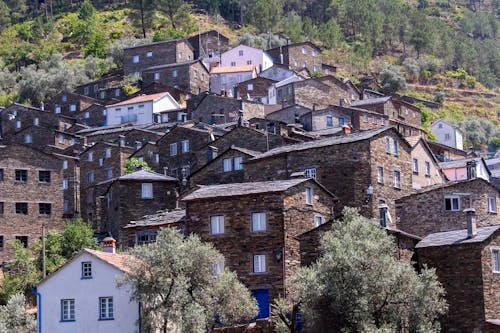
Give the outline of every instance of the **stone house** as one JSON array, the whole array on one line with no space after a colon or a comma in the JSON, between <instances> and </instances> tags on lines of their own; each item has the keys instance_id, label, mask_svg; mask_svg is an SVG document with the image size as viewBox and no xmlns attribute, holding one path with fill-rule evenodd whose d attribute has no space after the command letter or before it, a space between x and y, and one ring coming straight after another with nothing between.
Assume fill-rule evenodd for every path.
<instances>
[{"instance_id":1,"label":"stone house","mask_svg":"<svg viewBox=\"0 0 500 333\"><path fill-rule=\"evenodd\" d=\"M259 73L273 66L273 61L271 57L263 50L241 44L221 54L221 58L220 67L237 67L253 65L258 73Z\"/></svg>"},{"instance_id":2,"label":"stone house","mask_svg":"<svg viewBox=\"0 0 500 333\"><path fill-rule=\"evenodd\" d=\"M317 80L331 87L334 91L338 91L336 95L340 97L337 105L346 105L358 100L362 97L361 91L349 80L344 81L332 75L326 75L318 78ZM342 97L346 95L348 97Z\"/></svg>"},{"instance_id":3,"label":"stone house","mask_svg":"<svg viewBox=\"0 0 500 333\"><path fill-rule=\"evenodd\" d=\"M185 209L173 209L171 210L165 210L149 215L144 216L139 219L131 221L124 228L125 237L122 243L123 247L130 247L142 245L154 242L156 241L156 237L160 228L169 227L177 228L180 232L184 234L185 228L186 213Z\"/></svg>"},{"instance_id":4,"label":"stone house","mask_svg":"<svg viewBox=\"0 0 500 333\"><path fill-rule=\"evenodd\" d=\"M74 218L80 214L80 175L79 158L74 154L71 155L64 152L60 153L54 152L53 155L62 161L62 174L63 178L62 183L62 187L64 192L63 197L63 214L64 218Z\"/></svg>"},{"instance_id":5,"label":"stone house","mask_svg":"<svg viewBox=\"0 0 500 333\"><path fill-rule=\"evenodd\" d=\"M438 161L435 157L425 140L419 136L414 137L407 137L405 138L412 147L411 155L412 159L412 187L417 190L425 187L444 183L446 179L441 169Z\"/></svg>"},{"instance_id":6,"label":"stone house","mask_svg":"<svg viewBox=\"0 0 500 333\"><path fill-rule=\"evenodd\" d=\"M426 266L436 269L437 276L446 291L446 300L449 306L447 314L441 318L442 332L480 332L491 333L500 331L500 226L476 227L473 220L466 229L428 234L416 247L420 267ZM474 212L470 209L468 218L473 219ZM465 221L459 225L466 225Z\"/></svg>"},{"instance_id":7,"label":"stone house","mask_svg":"<svg viewBox=\"0 0 500 333\"><path fill-rule=\"evenodd\" d=\"M177 188L178 180L161 174L144 170L141 170L96 184L98 188L95 192L96 195L95 200L97 204L96 214L98 219L97 226L98 232L111 234L117 241L118 247L123 247L127 246L126 231L124 227L130 223L130 221L136 220L146 215L150 215L162 210L175 208L177 204L178 190Z\"/></svg>"},{"instance_id":8,"label":"stone house","mask_svg":"<svg viewBox=\"0 0 500 333\"><path fill-rule=\"evenodd\" d=\"M478 177L489 181L491 176L491 173L483 158L469 158L465 159L461 159L453 161L442 162L438 164L447 179L451 181L457 181L470 179Z\"/></svg>"},{"instance_id":9,"label":"stone house","mask_svg":"<svg viewBox=\"0 0 500 333\"><path fill-rule=\"evenodd\" d=\"M351 125L351 120L348 114L339 107L329 107L329 108L318 110L313 110L299 117L298 121L302 125L304 130L313 132L318 131L336 129L341 130L344 125Z\"/></svg>"},{"instance_id":10,"label":"stone house","mask_svg":"<svg viewBox=\"0 0 500 333\"><path fill-rule=\"evenodd\" d=\"M261 153L232 145L230 148L220 153L215 157L193 173L191 175L189 179L191 186L200 185L208 185L232 183L241 183L245 181L244 168L244 162L250 158L253 158Z\"/></svg>"},{"instance_id":11,"label":"stone house","mask_svg":"<svg viewBox=\"0 0 500 333\"><path fill-rule=\"evenodd\" d=\"M480 178L470 180L446 183L428 187L411 194L403 196L396 201L397 226L400 230L423 237L431 233L441 232L464 229L466 220L464 209L475 208L478 226L487 226L500 224L497 207L500 200L500 193L492 184Z\"/></svg>"},{"instance_id":12,"label":"stone house","mask_svg":"<svg viewBox=\"0 0 500 333\"><path fill-rule=\"evenodd\" d=\"M311 72L320 72L322 69L322 56L321 51L318 46L310 42L305 42L301 43L296 43L285 45L270 49L266 51L272 58L275 63L289 66L292 70L300 70L306 67Z\"/></svg>"},{"instance_id":13,"label":"stone house","mask_svg":"<svg viewBox=\"0 0 500 333\"><path fill-rule=\"evenodd\" d=\"M275 63L273 66L259 73L259 77L265 78L278 82L282 81L291 77L297 75L297 73L285 65L277 64Z\"/></svg>"},{"instance_id":14,"label":"stone house","mask_svg":"<svg viewBox=\"0 0 500 333\"><path fill-rule=\"evenodd\" d=\"M260 310L258 318L269 317L270 303L280 295L286 296L287 280L300 265L299 241L294 237L331 219L335 197L313 179L302 179L203 186L182 198L186 205L186 233L199 235L202 240L210 242L224 255L225 261L215 265L219 269L225 267L237 273L239 279L251 290L258 301Z\"/></svg>"},{"instance_id":15,"label":"stone house","mask_svg":"<svg viewBox=\"0 0 500 333\"><path fill-rule=\"evenodd\" d=\"M240 100L233 98L206 93L193 97L187 101L187 119L199 122L203 122L209 124L221 124L233 122L237 122L240 116L240 110L243 111L243 120L248 120L252 118L264 118L265 114L265 109L263 104L258 102Z\"/></svg>"},{"instance_id":16,"label":"stone house","mask_svg":"<svg viewBox=\"0 0 500 333\"><path fill-rule=\"evenodd\" d=\"M444 162L454 160L469 158L474 157L478 157L473 153L458 149L427 140L426 141L436 157L440 162Z\"/></svg>"},{"instance_id":17,"label":"stone house","mask_svg":"<svg viewBox=\"0 0 500 333\"><path fill-rule=\"evenodd\" d=\"M215 67L211 69L210 74L210 92L212 93L225 95L231 97L237 97L237 86L242 82L250 80L257 77L256 65L245 65L243 66L237 66Z\"/></svg>"},{"instance_id":18,"label":"stone house","mask_svg":"<svg viewBox=\"0 0 500 333\"><path fill-rule=\"evenodd\" d=\"M395 209L394 201L405 194L411 192L411 147L393 127L365 131L279 147L268 151L247 161L245 167L245 173L247 181L254 181L286 179L299 174L315 179L338 197L340 206L350 206L359 208L361 214L369 218L378 218L382 226L394 226Z\"/></svg>"},{"instance_id":19,"label":"stone house","mask_svg":"<svg viewBox=\"0 0 500 333\"><path fill-rule=\"evenodd\" d=\"M124 78L123 69L119 68L111 71L103 75L97 80L78 86L73 90L77 94L87 96L97 100L100 100L102 104L110 104L113 100L118 101L127 97L124 91L123 92L122 82Z\"/></svg>"},{"instance_id":20,"label":"stone house","mask_svg":"<svg viewBox=\"0 0 500 333\"><path fill-rule=\"evenodd\" d=\"M126 76L131 75L136 77L140 77L142 71L150 67L163 65L190 61L194 59L194 49L186 39L180 38L178 39L163 41L130 47L124 49L123 67L124 75Z\"/></svg>"},{"instance_id":21,"label":"stone house","mask_svg":"<svg viewBox=\"0 0 500 333\"><path fill-rule=\"evenodd\" d=\"M93 105L105 105L102 101L83 95L75 93L62 91L58 94L52 98L46 103L44 107L47 111L75 118L79 115L86 109Z\"/></svg>"},{"instance_id":22,"label":"stone house","mask_svg":"<svg viewBox=\"0 0 500 333\"><path fill-rule=\"evenodd\" d=\"M266 115L266 119L278 121L288 124L298 124L300 117L312 111L312 109L304 106L298 105L291 105L282 108L278 110L272 112Z\"/></svg>"},{"instance_id":23,"label":"stone house","mask_svg":"<svg viewBox=\"0 0 500 333\"><path fill-rule=\"evenodd\" d=\"M164 171L160 164L158 149L156 142L149 141L141 145L141 148L137 149L132 155L130 155L129 159L136 158L141 161L145 161L149 167L158 173L163 173Z\"/></svg>"},{"instance_id":24,"label":"stone house","mask_svg":"<svg viewBox=\"0 0 500 333\"><path fill-rule=\"evenodd\" d=\"M142 79L144 84L148 85L156 82L165 85L196 95L210 90L210 75L204 64L199 60L190 60L192 61L180 62L148 67L143 70Z\"/></svg>"},{"instance_id":25,"label":"stone house","mask_svg":"<svg viewBox=\"0 0 500 333\"><path fill-rule=\"evenodd\" d=\"M75 115L76 121L81 124L92 127L97 127L106 126L107 122L107 116L106 118L107 113L106 106L102 104L96 104L91 105L85 109L81 112Z\"/></svg>"},{"instance_id":26,"label":"stone house","mask_svg":"<svg viewBox=\"0 0 500 333\"><path fill-rule=\"evenodd\" d=\"M55 230L61 231L64 227L63 217L64 213L63 162L60 158L23 145L0 146L0 262L11 260L15 251L11 243L17 239L23 243L25 247L32 247L41 236L42 232L42 226L46 226L46 231Z\"/></svg>"},{"instance_id":27,"label":"stone house","mask_svg":"<svg viewBox=\"0 0 500 333\"><path fill-rule=\"evenodd\" d=\"M273 96L273 85L276 81L262 77L258 77L242 82L238 83L236 88L237 92L236 97L247 100L253 100L261 102L265 104L270 104L270 100Z\"/></svg>"},{"instance_id":28,"label":"stone house","mask_svg":"<svg viewBox=\"0 0 500 333\"><path fill-rule=\"evenodd\" d=\"M95 198L99 197L101 193L96 193L96 184L108 180L124 175L124 166L126 159L133 153L134 148L126 146L122 138L118 143L114 143L102 141L97 142L84 150L79 156L80 166L80 195L81 217L91 222L95 226L97 222L96 209L96 203Z\"/></svg>"},{"instance_id":29,"label":"stone house","mask_svg":"<svg viewBox=\"0 0 500 333\"><path fill-rule=\"evenodd\" d=\"M430 129L436 134L437 143L455 148L456 149L463 150L463 144L464 136L461 130L457 127L441 119L434 121L430 126Z\"/></svg>"},{"instance_id":30,"label":"stone house","mask_svg":"<svg viewBox=\"0 0 500 333\"><path fill-rule=\"evenodd\" d=\"M118 143L120 139L125 139L125 146L135 147L139 141L142 145L150 141L155 141L165 134L163 133L145 129L135 126L121 126L119 127L112 127L99 129L91 131L80 132L80 135L84 135L87 144L92 144L100 141L104 141Z\"/></svg>"},{"instance_id":31,"label":"stone house","mask_svg":"<svg viewBox=\"0 0 500 333\"><path fill-rule=\"evenodd\" d=\"M151 124L157 122L160 113L164 111L175 110L180 109L180 106L174 98L167 92L160 93L149 95L139 96L114 104L106 106L106 125L116 125L131 124L138 125Z\"/></svg>"},{"instance_id":32,"label":"stone house","mask_svg":"<svg viewBox=\"0 0 500 333\"><path fill-rule=\"evenodd\" d=\"M81 142L82 138L76 135L38 125L30 125L25 127L17 132L9 138L5 140L5 144L20 144L27 145L39 150L47 152L60 151L64 150Z\"/></svg>"},{"instance_id":33,"label":"stone house","mask_svg":"<svg viewBox=\"0 0 500 333\"><path fill-rule=\"evenodd\" d=\"M204 63L208 64L210 68L214 67L220 64L221 60L221 53L228 51L230 48L229 43L229 39L218 31L214 30L210 30L190 37L188 40L194 48L194 59L201 59Z\"/></svg>"}]
</instances>

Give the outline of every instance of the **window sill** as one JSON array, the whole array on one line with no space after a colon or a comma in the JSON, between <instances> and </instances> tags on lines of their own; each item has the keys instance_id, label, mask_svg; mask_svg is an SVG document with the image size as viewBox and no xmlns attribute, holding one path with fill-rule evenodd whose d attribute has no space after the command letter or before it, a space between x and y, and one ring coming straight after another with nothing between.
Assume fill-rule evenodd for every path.
<instances>
[{"instance_id":1,"label":"window sill","mask_svg":"<svg viewBox=\"0 0 500 333\"><path fill-rule=\"evenodd\" d=\"M395 190L399 190L400 192L401 188L402 187L397 187L395 186L393 187Z\"/></svg>"},{"instance_id":2,"label":"window sill","mask_svg":"<svg viewBox=\"0 0 500 333\"><path fill-rule=\"evenodd\" d=\"M430 178L431 177L430 174L426 174L425 176L426 178Z\"/></svg>"},{"instance_id":3,"label":"window sill","mask_svg":"<svg viewBox=\"0 0 500 333\"><path fill-rule=\"evenodd\" d=\"M488 214L493 215L497 215L498 213L499 212L489 211Z\"/></svg>"},{"instance_id":4,"label":"window sill","mask_svg":"<svg viewBox=\"0 0 500 333\"><path fill-rule=\"evenodd\" d=\"M60 320L60 322L73 322L77 321L74 319L70 319L72 320Z\"/></svg>"},{"instance_id":5,"label":"window sill","mask_svg":"<svg viewBox=\"0 0 500 333\"><path fill-rule=\"evenodd\" d=\"M418 175L420 173L417 171L413 171L414 176L415 175Z\"/></svg>"},{"instance_id":6,"label":"window sill","mask_svg":"<svg viewBox=\"0 0 500 333\"><path fill-rule=\"evenodd\" d=\"M265 275L269 272L252 272L248 275Z\"/></svg>"},{"instance_id":7,"label":"window sill","mask_svg":"<svg viewBox=\"0 0 500 333\"><path fill-rule=\"evenodd\" d=\"M39 181L38 183L39 185L43 185L47 186L51 185L51 182L43 182Z\"/></svg>"},{"instance_id":8,"label":"window sill","mask_svg":"<svg viewBox=\"0 0 500 333\"><path fill-rule=\"evenodd\" d=\"M82 275L81 280L87 280L92 279L92 276L88 277L83 277Z\"/></svg>"},{"instance_id":9,"label":"window sill","mask_svg":"<svg viewBox=\"0 0 500 333\"><path fill-rule=\"evenodd\" d=\"M114 318L99 318L98 321L110 321L114 320Z\"/></svg>"}]
</instances>

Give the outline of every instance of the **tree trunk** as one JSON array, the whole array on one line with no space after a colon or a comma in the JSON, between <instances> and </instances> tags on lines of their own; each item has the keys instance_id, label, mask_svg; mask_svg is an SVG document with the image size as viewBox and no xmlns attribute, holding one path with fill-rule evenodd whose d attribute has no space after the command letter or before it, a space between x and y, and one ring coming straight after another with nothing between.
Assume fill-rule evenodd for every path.
<instances>
[{"instance_id":1,"label":"tree trunk","mask_svg":"<svg viewBox=\"0 0 500 333\"><path fill-rule=\"evenodd\" d=\"M141 25L143 34L143 38L146 38L146 33L144 19L144 0L140 0L140 5L141 21Z\"/></svg>"}]
</instances>

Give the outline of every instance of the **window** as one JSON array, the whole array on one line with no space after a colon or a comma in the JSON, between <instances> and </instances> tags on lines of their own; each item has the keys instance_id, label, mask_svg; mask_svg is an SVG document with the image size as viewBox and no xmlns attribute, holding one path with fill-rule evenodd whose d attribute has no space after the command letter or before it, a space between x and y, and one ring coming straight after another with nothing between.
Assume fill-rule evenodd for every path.
<instances>
[{"instance_id":1,"label":"window","mask_svg":"<svg viewBox=\"0 0 500 333\"><path fill-rule=\"evenodd\" d=\"M415 159L414 157L413 162L413 172L418 174L419 170L418 169L418 159Z\"/></svg>"},{"instance_id":2,"label":"window","mask_svg":"<svg viewBox=\"0 0 500 333\"><path fill-rule=\"evenodd\" d=\"M265 273L266 271L266 256L261 254L257 255L253 255L253 272L256 273Z\"/></svg>"},{"instance_id":3,"label":"window","mask_svg":"<svg viewBox=\"0 0 500 333\"><path fill-rule=\"evenodd\" d=\"M177 143L174 143L170 144L170 156L174 156L177 155Z\"/></svg>"},{"instance_id":4,"label":"window","mask_svg":"<svg viewBox=\"0 0 500 333\"><path fill-rule=\"evenodd\" d=\"M329 126L333 126L333 117L331 116L327 116L326 119L326 125Z\"/></svg>"},{"instance_id":5,"label":"window","mask_svg":"<svg viewBox=\"0 0 500 333\"><path fill-rule=\"evenodd\" d=\"M33 143L32 142L32 135L30 134L26 134L24 138L24 142L27 144Z\"/></svg>"},{"instance_id":6,"label":"window","mask_svg":"<svg viewBox=\"0 0 500 333\"><path fill-rule=\"evenodd\" d=\"M142 245L152 243L156 241L157 230L140 230L136 232L136 245Z\"/></svg>"},{"instance_id":7,"label":"window","mask_svg":"<svg viewBox=\"0 0 500 333\"><path fill-rule=\"evenodd\" d=\"M374 114L372 117L372 122L373 124L377 124L377 118Z\"/></svg>"},{"instance_id":8,"label":"window","mask_svg":"<svg viewBox=\"0 0 500 333\"><path fill-rule=\"evenodd\" d=\"M64 200L63 203L63 212L65 213L69 212L69 204L68 200Z\"/></svg>"},{"instance_id":9,"label":"window","mask_svg":"<svg viewBox=\"0 0 500 333\"><path fill-rule=\"evenodd\" d=\"M400 171L394 171L394 187L399 189L401 185L400 178Z\"/></svg>"},{"instance_id":10,"label":"window","mask_svg":"<svg viewBox=\"0 0 500 333\"><path fill-rule=\"evenodd\" d=\"M391 139L388 137L386 137L386 153L390 153L391 141L390 143Z\"/></svg>"},{"instance_id":11,"label":"window","mask_svg":"<svg viewBox=\"0 0 500 333\"><path fill-rule=\"evenodd\" d=\"M308 178L316 179L316 168L306 168L304 171L304 175L307 179Z\"/></svg>"},{"instance_id":12,"label":"window","mask_svg":"<svg viewBox=\"0 0 500 333\"><path fill-rule=\"evenodd\" d=\"M381 126L385 126L385 118L381 118Z\"/></svg>"},{"instance_id":13,"label":"window","mask_svg":"<svg viewBox=\"0 0 500 333\"><path fill-rule=\"evenodd\" d=\"M89 93L89 87L87 86L85 87L84 88L84 95L88 95Z\"/></svg>"},{"instance_id":14,"label":"window","mask_svg":"<svg viewBox=\"0 0 500 333\"><path fill-rule=\"evenodd\" d=\"M63 183L62 187L63 185L63 190L67 190L68 188L69 183L67 179L63 179Z\"/></svg>"},{"instance_id":15,"label":"window","mask_svg":"<svg viewBox=\"0 0 500 333\"><path fill-rule=\"evenodd\" d=\"M92 278L92 263L90 262L82 262L81 265L81 278L83 279L87 279Z\"/></svg>"},{"instance_id":16,"label":"window","mask_svg":"<svg viewBox=\"0 0 500 333\"><path fill-rule=\"evenodd\" d=\"M141 186L141 198L144 199L152 199L153 197L153 184L151 183L142 183Z\"/></svg>"},{"instance_id":17,"label":"window","mask_svg":"<svg viewBox=\"0 0 500 333\"><path fill-rule=\"evenodd\" d=\"M113 168L106 168L105 173L105 178L108 180L113 178Z\"/></svg>"},{"instance_id":18,"label":"window","mask_svg":"<svg viewBox=\"0 0 500 333\"><path fill-rule=\"evenodd\" d=\"M157 164L160 162L159 153L154 153L154 162Z\"/></svg>"},{"instance_id":19,"label":"window","mask_svg":"<svg viewBox=\"0 0 500 333\"><path fill-rule=\"evenodd\" d=\"M230 158L226 159L223 159L223 170L224 172L228 172L232 171L232 159Z\"/></svg>"},{"instance_id":20,"label":"window","mask_svg":"<svg viewBox=\"0 0 500 333\"><path fill-rule=\"evenodd\" d=\"M244 169L243 162L243 157L234 157L234 169L235 171L239 170L243 170Z\"/></svg>"},{"instance_id":21,"label":"window","mask_svg":"<svg viewBox=\"0 0 500 333\"><path fill-rule=\"evenodd\" d=\"M100 94L100 99L105 99L106 95L106 91L101 91Z\"/></svg>"},{"instance_id":22,"label":"window","mask_svg":"<svg viewBox=\"0 0 500 333\"><path fill-rule=\"evenodd\" d=\"M430 162L426 161L425 164L425 174L426 176L430 176L431 170L430 166Z\"/></svg>"},{"instance_id":23,"label":"window","mask_svg":"<svg viewBox=\"0 0 500 333\"><path fill-rule=\"evenodd\" d=\"M445 138L444 136L445 141L451 140L450 139L450 134L449 133L445 133Z\"/></svg>"},{"instance_id":24,"label":"window","mask_svg":"<svg viewBox=\"0 0 500 333\"><path fill-rule=\"evenodd\" d=\"M180 51L178 53L178 58L181 59L183 55L183 53L184 52Z\"/></svg>"},{"instance_id":25,"label":"window","mask_svg":"<svg viewBox=\"0 0 500 333\"><path fill-rule=\"evenodd\" d=\"M58 136L58 140L60 144L64 144L65 140L65 138L63 134L61 134Z\"/></svg>"},{"instance_id":26,"label":"window","mask_svg":"<svg viewBox=\"0 0 500 333\"><path fill-rule=\"evenodd\" d=\"M252 60L247 60L246 64L247 62L247 65L252 65Z\"/></svg>"},{"instance_id":27,"label":"window","mask_svg":"<svg viewBox=\"0 0 500 333\"><path fill-rule=\"evenodd\" d=\"M134 55L132 60L134 64L135 63L139 63L139 56L138 55Z\"/></svg>"},{"instance_id":28,"label":"window","mask_svg":"<svg viewBox=\"0 0 500 333\"><path fill-rule=\"evenodd\" d=\"M368 116L369 115L365 114L363 116L363 122L366 122L364 123L368 122Z\"/></svg>"},{"instance_id":29,"label":"window","mask_svg":"<svg viewBox=\"0 0 500 333\"><path fill-rule=\"evenodd\" d=\"M394 155L396 155L397 157L398 153L398 142L397 140L393 140L393 151Z\"/></svg>"},{"instance_id":30,"label":"window","mask_svg":"<svg viewBox=\"0 0 500 333\"><path fill-rule=\"evenodd\" d=\"M217 216L210 216L210 233L213 234L224 234L224 216L220 215L215 215Z\"/></svg>"},{"instance_id":31,"label":"window","mask_svg":"<svg viewBox=\"0 0 500 333\"><path fill-rule=\"evenodd\" d=\"M189 152L189 140L183 140L182 143L182 153L186 153Z\"/></svg>"},{"instance_id":32,"label":"window","mask_svg":"<svg viewBox=\"0 0 500 333\"><path fill-rule=\"evenodd\" d=\"M63 169L68 169L68 162L69 161L65 160L63 162Z\"/></svg>"},{"instance_id":33,"label":"window","mask_svg":"<svg viewBox=\"0 0 500 333\"><path fill-rule=\"evenodd\" d=\"M258 212L260 213L253 213L251 214L252 226L252 231L255 232L266 231L266 213L262 212Z\"/></svg>"},{"instance_id":34,"label":"window","mask_svg":"<svg viewBox=\"0 0 500 333\"><path fill-rule=\"evenodd\" d=\"M113 308L113 297L101 297L99 298L100 308L100 315L99 319L102 320L112 320L114 319Z\"/></svg>"},{"instance_id":35,"label":"window","mask_svg":"<svg viewBox=\"0 0 500 333\"><path fill-rule=\"evenodd\" d=\"M75 112L76 110L76 104L70 104L69 109L70 112Z\"/></svg>"},{"instance_id":36,"label":"window","mask_svg":"<svg viewBox=\"0 0 500 333\"><path fill-rule=\"evenodd\" d=\"M70 145L74 145L75 143L75 138L71 137L70 140Z\"/></svg>"},{"instance_id":37,"label":"window","mask_svg":"<svg viewBox=\"0 0 500 333\"><path fill-rule=\"evenodd\" d=\"M51 204L49 203L39 203L39 215L51 215Z\"/></svg>"},{"instance_id":38,"label":"window","mask_svg":"<svg viewBox=\"0 0 500 333\"><path fill-rule=\"evenodd\" d=\"M40 125L39 124L39 118L37 117L35 118L34 119L33 124L36 126Z\"/></svg>"},{"instance_id":39,"label":"window","mask_svg":"<svg viewBox=\"0 0 500 333\"><path fill-rule=\"evenodd\" d=\"M148 57L152 57L153 56L153 52L151 51L147 51L146 56Z\"/></svg>"},{"instance_id":40,"label":"window","mask_svg":"<svg viewBox=\"0 0 500 333\"><path fill-rule=\"evenodd\" d=\"M87 119L91 118L90 117L90 113L89 112L85 112L84 114L84 118Z\"/></svg>"},{"instance_id":41,"label":"window","mask_svg":"<svg viewBox=\"0 0 500 333\"><path fill-rule=\"evenodd\" d=\"M224 259L217 261L213 263L213 275L216 276L222 272L223 271L224 271L225 266Z\"/></svg>"},{"instance_id":42,"label":"window","mask_svg":"<svg viewBox=\"0 0 500 333\"><path fill-rule=\"evenodd\" d=\"M88 160L90 162L94 161L93 160L93 152L89 152L88 155L87 161Z\"/></svg>"},{"instance_id":43,"label":"window","mask_svg":"<svg viewBox=\"0 0 500 333\"><path fill-rule=\"evenodd\" d=\"M155 81L159 81L160 79L160 73L159 72L155 72L154 75L154 79Z\"/></svg>"},{"instance_id":44,"label":"window","mask_svg":"<svg viewBox=\"0 0 500 333\"><path fill-rule=\"evenodd\" d=\"M61 107L57 105L56 105L54 109L54 112L57 114L61 113Z\"/></svg>"},{"instance_id":45,"label":"window","mask_svg":"<svg viewBox=\"0 0 500 333\"><path fill-rule=\"evenodd\" d=\"M313 204L313 189L309 187L306 187L306 204L311 205Z\"/></svg>"},{"instance_id":46,"label":"window","mask_svg":"<svg viewBox=\"0 0 500 333\"><path fill-rule=\"evenodd\" d=\"M489 197L488 200L488 212L493 213L497 213L497 210L496 197Z\"/></svg>"},{"instance_id":47,"label":"window","mask_svg":"<svg viewBox=\"0 0 500 333\"><path fill-rule=\"evenodd\" d=\"M315 226L317 227L323 224L323 216L321 215L316 215L315 218Z\"/></svg>"},{"instance_id":48,"label":"window","mask_svg":"<svg viewBox=\"0 0 500 333\"><path fill-rule=\"evenodd\" d=\"M338 118L339 123L339 127L343 127L345 123L345 122L344 118L340 117L341 118Z\"/></svg>"},{"instance_id":49,"label":"window","mask_svg":"<svg viewBox=\"0 0 500 333\"><path fill-rule=\"evenodd\" d=\"M4 236L2 235L0 235L0 251L3 250L4 246Z\"/></svg>"},{"instance_id":50,"label":"window","mask_svg":"<svg viewBox=\"0 0 500 333\"><path fill-rule=\"evenodd\" d=\"M28 204L26 203L15 203L15 208L16 214L27 215L28 213Z\"/></svg>"},{"instance_id":51,"label":"window","mask_svg":"<svg viewBox=\"0 0 500 333\"><path fill-rule=\"evenodd\" d=\"M4 181L4 170L2 169L0 169L0 181Z\"/></svg>"},{"instance_id":52,"label":"window","mask_svg":"<svg viewBox=\"0 0 500 333\"><path fill-rule=\"evenodd\" d=\"M438 126L438 128L443 128L443 127L442 123L439 123Z\"/></svg>"},{"instance_id":53,"label":"window","mask_svg":"<svg viewBox=\"0 0 500 333\"><path fill-rule=\"evenodd\" d=\"M492 258L493 262L492 266L493 268L493 272L498 273L500 273L500 249L492 249Z\"/></svg>"},{"instance_id":54,"label":"window","mask_svg":"<svg viewBox=\"0 0 500 333\"><path fill-rule=\"evenodd\" d=\"M238 56L243 56L244 55L244 51L243 50L239 50L238 54L240 55Z\"/></svg>"},{"instance_id":55,"label":"window","mask_svg":"<svg viewBox=\"0 0 500 333\"><path fill-rule=\"evenodd\" d=\"M377 182L383 184L384 182L384 170L382 166L377 166Z\"/></svg>"},{"instance_id":56,"label":"window","mask_svg":"<svg viewBox=\"0 0 500 333\"><path fill-rule=\"evenodd\" d=\"M303 46L301 50L302 54L307 54L307 52L305 48Z\"/></svg>"},{"instance_id":57,"label":"window","mask_svg":"<svg viewBox=\"0 0 500 333\"><path fill-rule=\"evenodd\" d=\"M111 156L111 148L106 148L105 151L105 156L106 158L110 158Z\"/></svg>"},{"instance_id":58,"label":"window","mask_svg":"<svg viewBox=\"0 0 500 333\"><path fill-rule=\"evenodd\" d=\"M51 172L49 171L39 171L39 182L46 183L50 183L51 181Z\"/></svg>"},{"instance_id":59,"label":"window","mask_svg":"<svg viewBox=\"0 0 500 333\"><path fill-rule=\"evenodd\" d=\"M445 210L448 211L460 211L461 205L461 201L459 196L449 196L445 197Z\"/></svg>"},{"instance_id":60,"label":"window","mask_svg":"<svg viewBox=\"0 0 500 333\"><path fill-rule=\"evenodd\" d=\"M177 69L173 69L172 72L172 77L177 77L178 74Z\"/></svg>"},{"instance_id":61,"label":"window","mask_svg":"<svg viewBox=\"0 0 500 333\"><path fill-rule=\"evenodd\" d=\"M62 299L61 302L61 321L75 321L75 300L73 299Z\"/></svg>"},{"instance_id":62,"label":"window","mask_svg":"<svg viewBox=\"0 0 500 333\"><path fill-rule=\"evenodd\" d=\"M120 95L120 88L116 88L115 91L115 97L119 97Z\"/></svg>"},{"instance_id":63,"label":"window","mask_svg":"<svg viewBox=\"0 0 500 333\"><path fill-rule=\"evenodd\" d=\"M235 67L236 66L236 62L231 62L230 65L231 67ZM226 77L222 77L223 79Z\"/></svg>"},{"instance_id":64,"label":"window","mask_svg":"<svg viewBox=\"0 0 500 333\"><path fill-rule=\"evenodd\" d=\"M247 87L248 92L249 91L253 91L253 84L248 84Z\"/></svg>"},{"instance_id":65,"label":"window","mask_svg":"<svg viewBox=\"0 0 500 333\"><path fill-rule=\"evenodd\" d=\"M99 158L98 163L99 163L99 167L102 167L103 165L103 158Z\"/></svg>"},{"instance_id":66,"label":"window","mask_svg":"<svg viewBox=\"0 0 500 333\"><path fill-rule=\"evenodd\" d=\"M4 202L0 202L0 215L3 215L4 213Z\"/></svg>"},{"instance_id":67,"label":"window","mask_svg":"<svg viewBox=\"0 0 500 333\"><path fill-rule=\"evenodd\" d=\"M20 244L22 244L24 248L28 248L28 236L15 236L15 239L20 242L22 243Z\"/></svg>"},{"instance_id":68,"label":"window","mask_svg":"<svg viewBox=\"0 0 500 333\"><path fill-rule=\"evenodd\" d=\"M18 181L23 182L27 182L28 172L27 170L21 170L17 169L19 170L15 170L15 180Z\"/></svg>"},{"instance_id":69,"label":"window","mask_svg":"<svg viewBox=\"0 0 500 333\"><path fill-rule=\"evenodd\" d=\"M94 172L91 171L87 173L87 182L88 184L92 184L94 181Z\"/></svg>"}]
</instances>

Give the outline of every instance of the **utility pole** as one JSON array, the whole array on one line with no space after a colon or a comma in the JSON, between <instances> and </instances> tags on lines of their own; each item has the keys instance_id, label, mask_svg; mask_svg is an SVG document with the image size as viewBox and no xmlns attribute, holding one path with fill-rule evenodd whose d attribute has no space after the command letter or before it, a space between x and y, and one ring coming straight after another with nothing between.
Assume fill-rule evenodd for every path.
<instances>
[{"instance_id":1,"label":"utility pole","mask_svg":"<svg viewBox=\"0 0 500 333\"><path fill-rule=\"evenodd\" d=\"M45 278L46 276L46 264L45 245L45 223L42 223L42 278Z\"/></svg>"}]
</instances>

